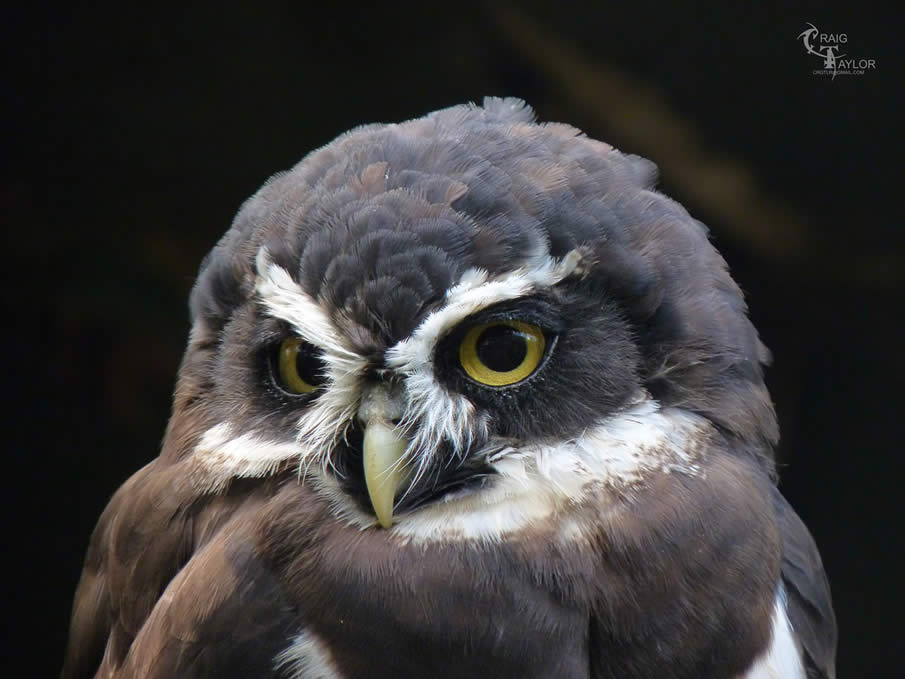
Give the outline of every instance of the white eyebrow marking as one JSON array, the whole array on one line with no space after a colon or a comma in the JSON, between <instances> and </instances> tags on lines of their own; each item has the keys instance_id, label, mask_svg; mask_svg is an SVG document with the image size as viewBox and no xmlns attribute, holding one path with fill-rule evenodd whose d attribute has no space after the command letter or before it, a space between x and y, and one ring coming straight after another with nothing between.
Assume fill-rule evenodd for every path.
<instances>
[{"instance_id":1,"label":"white eyebrow marking","mask_svg":"<svg viewBox=\"0 0 905 679\"><path fill-rule=\"evenodd\" d=\"M310 343L338 356L361 358L348 347L328 316L316 300L309 295L296 283L285 269L271 262L265 248L261 248L256 257L257 277L255 287L258 296L270 315L289 323L298 334Z\"/></svg>"},{"instance_id":2,"label":"white eyebrow marking","mask_svg":"<svg viewBox=\"0 0 905 679\"><path fill-rule=\"evenodd\" d=\"M323 350L322 357L327 369L327 381L322 387L322 392L310 405L299 419L296 438L304 452L302 462L304 468L316 460L325 466L330 464L332 450L351 422L359 406L361 384L367 365L366 359L351 349L318 302L302 290L285 269L271 262L265 248L261 248L256 258L257 271L256 290L261 301L271 315L287 322L307 341Z\"/></svg>"},{"instance_id":3,"label":"white eyebrow marking","mask_svg":"<svg viewBox=\"0 0 905 679\"><path fill-rule=\"evenodd\" d=\"M536 258L534 265L491 277L484 269L470 269L462 275L457 285L447 291L445 305L427 316L409 337L389 348L386 353L386 365L404 377L408 406L401 425L413 434L406 455L407 460L416 464L415 481L426 471L441 442L447 440L460 453L466 451L476 437L487 433L489 422L487 416L478 416L474 405L464 395L451 393L437 382L434 375L433 354L439 340L469 316L494 304L526 296L539 289L553 286L571 275L583 273L581 252L574 250L561 259L546 256Z\"/></svg>"},{"instance_id":4,"label":"white eyebrow marking","mask_svg":"<svg viewBox=\"0 0 905 679\"><path fill-rule=\"evenodd\" d=\"M448 290L445 305L427 316L409 338L404 339L389 349L387 353L387 364L403 372L428 364L437 342L454 327L471 315L494 304L523 297L538 289L551 287L571 275L582 272L582 256L576 249L563 258L543 257L536 266L521 268L492 278L484 269L469 269L461 277L458 284Z\"/></svg>"}]
</instances>

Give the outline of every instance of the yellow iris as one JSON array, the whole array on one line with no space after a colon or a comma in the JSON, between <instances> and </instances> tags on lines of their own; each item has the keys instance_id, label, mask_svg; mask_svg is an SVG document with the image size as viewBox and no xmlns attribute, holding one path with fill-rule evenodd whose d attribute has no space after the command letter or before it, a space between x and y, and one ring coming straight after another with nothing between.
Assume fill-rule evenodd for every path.
<instances>
[{"instance_id":1,"label":"yellow iris","mask_svg":"<svg viewBox=\"0 0 905 679\"><path fill-rule=\"evenodd\" d=\"M299 371L299 355L304 341L296 337L290 337L283 340L279 348L278 357L278 372L280 380L284 388L294 394L305 394L313 392L317 387L302 377ZM313 379L310 375L308 379Z\"/></svg>"},{"instance_id":2,"label":"yellow iris","mask_svg":"<svg viewBox=\"0 0 905 679\"><path fill-rule=\"evenodd\" d=\"M459 347L459 358L461 366L469 377L482 384L498 387L512 385L525 379L535 372L544 355L545 339L543 331L540 327L517 320L503 320L474 326L467 331Z\"/></svg>"}]
</instances>

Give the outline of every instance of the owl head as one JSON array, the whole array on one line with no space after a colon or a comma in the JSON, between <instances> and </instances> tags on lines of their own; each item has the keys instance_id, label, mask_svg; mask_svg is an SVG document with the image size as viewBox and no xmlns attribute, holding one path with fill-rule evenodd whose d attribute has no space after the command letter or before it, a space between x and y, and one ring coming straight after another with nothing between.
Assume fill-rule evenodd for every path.
<instances>
[{"instance_id":1,"label":"owl head","mask_svg":"<svg viewBox=\"0 0 905 679\"><path fill-rule=\"evenodd\" d=\"M610 465L595 476L627 483L648 468L695 463L688 444L705 421L708 435L723 437L726 449L770 471L777 426L760 368L767 355L748 319L742 295L702 226L675 202L654 190L656 167L560 124L537 124L529 107L515 99L486 99L483 106L456 106L402 124L365 126L347 133L270 180L242 207L231 228L204 261L191 298L192 327L162 458L190 462L192 482L204 492L219 492L239 478L261 478L290 468L328 500L337 513L364 527L382 525L424 509L467 499L503 473L514 479L541 472L562 486L575 476L556 477L563 466ZM613 455L585 457L583 451L604 442Z\"/></svg>"}]
</instances>

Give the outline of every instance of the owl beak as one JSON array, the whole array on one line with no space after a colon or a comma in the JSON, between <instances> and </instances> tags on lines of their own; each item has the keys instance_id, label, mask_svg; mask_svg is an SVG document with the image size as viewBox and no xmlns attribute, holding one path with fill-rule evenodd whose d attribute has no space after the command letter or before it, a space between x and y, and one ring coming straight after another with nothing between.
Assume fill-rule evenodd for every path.
<instances>
[{"instance_id":1,"label":"owl beak","mask_svg":"<svg viewBox=\"0 0 905 679\"><path fill-rule=\"evenodd\" d=\"M399 433L397 429L380 419L373 419L367 423L364 431L363 448L364 477L371 502L380 525L385 528L391 528L393 517L393 510L396 493L406 477L406 471L403 459L408 443L404 436Z\"/></svg>"}]
</instances>

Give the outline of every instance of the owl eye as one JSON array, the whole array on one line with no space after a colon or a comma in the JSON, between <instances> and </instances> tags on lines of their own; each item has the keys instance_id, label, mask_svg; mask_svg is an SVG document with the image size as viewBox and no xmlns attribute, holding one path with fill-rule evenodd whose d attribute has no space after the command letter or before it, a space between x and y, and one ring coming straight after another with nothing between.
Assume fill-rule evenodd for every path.
<instances>
[{"instance_id":1,"label":"owl eye","mask_svg":"<svg viewBox=\"0 0 905 679\"><path fill-rule=\"evenodd\" d=\"M520 382L534 373L543 358L546 344L544 332L540 327L516 320L505 320L472 326L464 335L459 348L459 360L462 368L471 379L485 385L498 387L511 385Z\"/></svg>"},{"instance_id":2,"label":"owl eye","mask_svg":"<svg viewBox=\"0 0 905 679\"><path fill-rule=\"evenodd\" d=\"M275 356L275 378L278 384L282 389L291 394L308 394L313 392L326 381L324 370L324 364L318 350L310 344L296 337L288 337L281 342Z\"/></svg>"}]
</instances>

